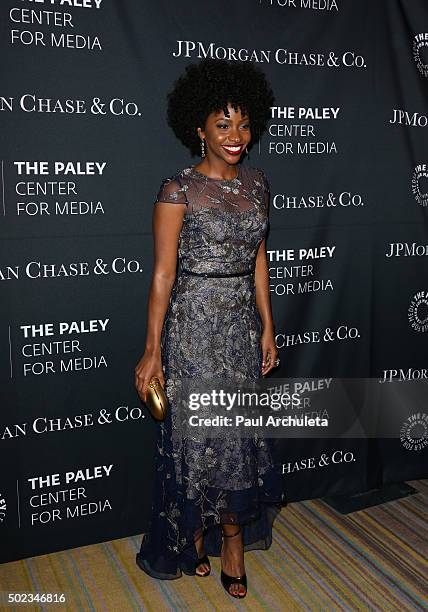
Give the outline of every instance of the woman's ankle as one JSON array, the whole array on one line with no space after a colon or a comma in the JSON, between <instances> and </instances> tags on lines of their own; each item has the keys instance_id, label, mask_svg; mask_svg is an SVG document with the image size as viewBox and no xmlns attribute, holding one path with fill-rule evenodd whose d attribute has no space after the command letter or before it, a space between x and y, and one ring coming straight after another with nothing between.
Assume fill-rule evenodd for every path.
<instances>
[{"instance_id":1,"label":"woman's ankle","mask_svg":"<svg viewBox=\"0 0 428 612\"><path fill-rule=\"evenodd\" d=\"M198 553L198 556L201 557L205 554L203 533L202 529L198 529L195 533L194 535L194 539L195 547Z\"/></svg>"},{"instance_id":2,"label":"woman's ankle","mask_svg":"<svg viewBox=\"0 0 428 612\"><path fill-rule=\"evenodd\" d=\"M239 535L241 532L241 528L239 524L223 524L222 527L222 533L224 537L228 538L232 538Z\"/></svg>"},{"instance_id":3,"label":"woman's ankle","mask_svg":"<svg viewBox=\"0 0 428 612\"><path fill-rule=\"evenodd\" d=\"M227 529L223 531L223 538L222 555L225 559L228 558L230 562L243 562L244 556L244 551L243 542L239 525L232 525L231 529ZM230 533L225 533L225 531L230 531Z\"/></svg>"}]
</instances>

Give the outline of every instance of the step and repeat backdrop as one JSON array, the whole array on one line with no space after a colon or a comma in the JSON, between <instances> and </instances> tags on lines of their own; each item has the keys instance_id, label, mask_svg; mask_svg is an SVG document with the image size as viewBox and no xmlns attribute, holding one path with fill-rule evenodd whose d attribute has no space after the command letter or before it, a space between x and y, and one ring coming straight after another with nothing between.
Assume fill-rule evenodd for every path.
<instances>
[{"instance_id":1,"label":"step and repeat backdrop","mask_svg":"<svg viewBox=\"0 0 428 612\"><path fill-rule=\"evenodd\" d=\"M428 301L427 269L428 257L428 6L424 0L219 0L215 2L115 0L3 0L0 9L2 79L0 89L1 149L0 365L1 387L0 446L0 562L141 533L148 527L156 426L134 391L134 370L145 344L147 298L152 266L151 214L160 181L199 159L191 158L166 125L166 94L188 63L209 57L257 63L270 78L276 98L267 132L245 162L264 169L271 186L270 229L268 244L271 294L281 366L274 377L314 377L323 386L333 377L377 378L380 386L399 382L402 388L427 377ZM393 439L289 439L283 446L284 489L288 501L359 492L390 482L427 476L427 415L417 413Z\"/></svg>"}]
</instances>

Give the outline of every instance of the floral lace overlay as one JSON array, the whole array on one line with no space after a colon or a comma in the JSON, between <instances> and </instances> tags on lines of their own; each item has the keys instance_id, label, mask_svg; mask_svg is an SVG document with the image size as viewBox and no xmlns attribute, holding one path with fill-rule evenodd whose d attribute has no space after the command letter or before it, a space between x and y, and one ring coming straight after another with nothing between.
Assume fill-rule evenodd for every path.
<instances>
[{"instance_id":1,"label":"floral lace overlay","mask_svg":"<svg viewBox=\"0 0 428 612\"><path fill-rule=\"evenodd\" d=\"M179 578L182 572L194 574L194 563L197 558L193 533L203 527L206 554L220 556L222 523L240 523L242 527L245 550L270 547L272 523L280 504L284 504L280 478L274 468L270 440L253 437L241 438L232 434L200 441L197 436L185 435L178 424L186 408L180 405L182 380L186 378L237 381L254 380L261 377L262 353L260 343L262 324L256 305L254 275L222 277L207 277L184 274L182 269L196 272L235 273L254 270L258 248L268 229L269 185L264 173L256 168L240 164L237 178L229 180L211 179L191 166L163 181L155 203L185 204L186 208L179 240L177 273L162 330L161 341L162 362L169 405L168 417L158 427L155 485L150 529L143 539L136 563L153 577L164 579Z\"/></svg>"}]
</instances>

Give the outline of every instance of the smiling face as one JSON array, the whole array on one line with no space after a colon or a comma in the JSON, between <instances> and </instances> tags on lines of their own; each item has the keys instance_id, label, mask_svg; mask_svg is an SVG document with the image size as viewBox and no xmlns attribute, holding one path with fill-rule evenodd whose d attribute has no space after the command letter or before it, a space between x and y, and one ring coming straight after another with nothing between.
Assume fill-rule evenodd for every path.
<instances>
[{"instance_id":1,"label":"smiling face","mask_svg":"<svg viewBox=\"0 0 428 612\"><path fill-rule=\"evenodd\" d=\"M251 134L249 116L242 116L240 108L236 112L231 104L228 104L229 116L225 115L223 110L211 113L207 118L204 130L198 128L198 136L205 139L205 145L206 157L213 159L215 158L224 160L228 164L235 164L239 160L241 155L251 139Z\"/></svg>"}]
</instances>

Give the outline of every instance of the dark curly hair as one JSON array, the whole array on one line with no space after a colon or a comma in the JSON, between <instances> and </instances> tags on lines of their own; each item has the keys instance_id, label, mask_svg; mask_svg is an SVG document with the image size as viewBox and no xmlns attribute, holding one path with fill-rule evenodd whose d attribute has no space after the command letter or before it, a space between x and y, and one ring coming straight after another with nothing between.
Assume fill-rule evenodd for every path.
<instances>
[{"instance_id":1,"label":"dark curly hair","mask_svg":"<svg viewBox=\"0 0 428 612\"><path fill-rule=\"evenodd\" d=\"M196 131L198 127L204 128L207 117L212 112L223 110L226 116L228 102L237 112L239 106L242 114L247 114L251 123L252 145L257 143L265 130L271 114L270 107L275 103L275 97L263 71L250 62L232 62L210 58L206 58L197 63L193 63L185 67L185 73L177 79L172 90L167 96L167 121L177 137L190 151L192 156L200 154L200 139Z\"/></svg>"}]
</instances>

